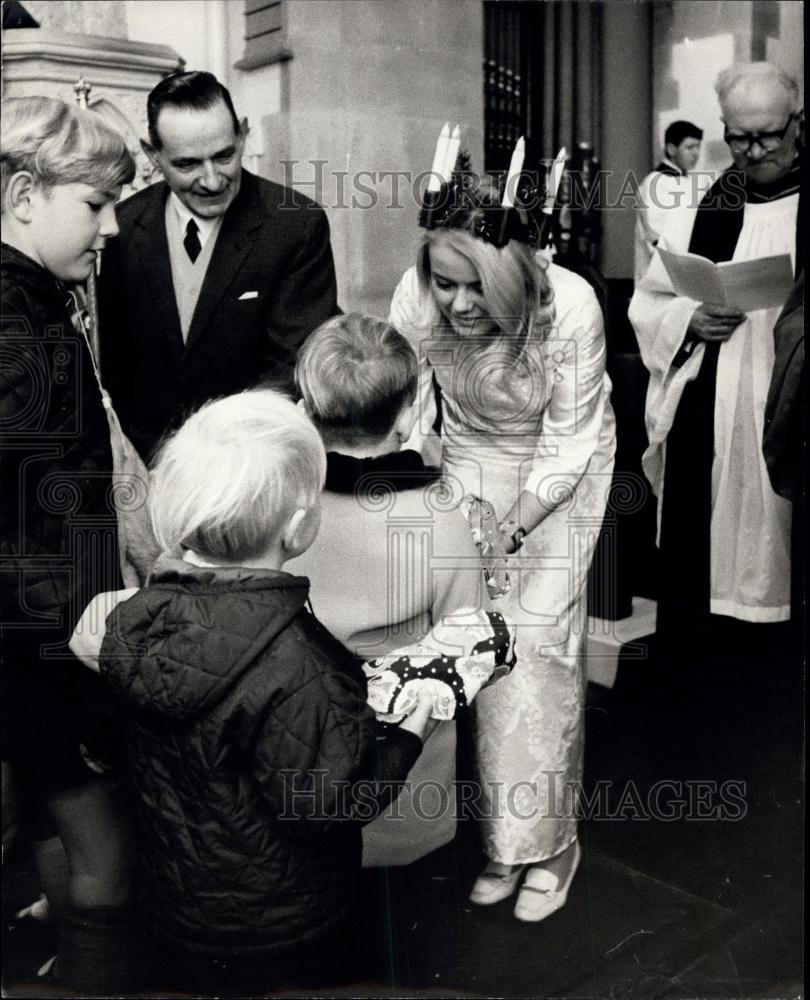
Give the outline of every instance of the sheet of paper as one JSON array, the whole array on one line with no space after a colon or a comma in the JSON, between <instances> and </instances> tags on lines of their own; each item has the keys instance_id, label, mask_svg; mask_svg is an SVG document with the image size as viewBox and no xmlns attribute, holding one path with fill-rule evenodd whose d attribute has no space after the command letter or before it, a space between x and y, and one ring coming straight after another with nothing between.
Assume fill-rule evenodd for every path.
<instances>
[{"instance_id":1,"label":"sheet of paper","mask_svg":"<svg viewBox=\"0 0 810 1000\"><path fill-rule=\"evenodd\" d=\"M692 254L678 254L659 247L658 250L676 293L701 302L732 307L745 312L774 307L782 307L794 283L792 263L788 253L741 262L724 262L718 265L705 258Z\"/></svg>"},{"instance_id":2,"label":"sheet of paper","mask_svg":"<svg viewBox=\"0 0 810 1000\"><path fill-rule=\"evenodd\" d=\"M789 253L746 261L718 264L718 269L725 293L727 304L746 312L767 308L784 306L794 283L793 269Z\"/></svg>"}]
</instances>

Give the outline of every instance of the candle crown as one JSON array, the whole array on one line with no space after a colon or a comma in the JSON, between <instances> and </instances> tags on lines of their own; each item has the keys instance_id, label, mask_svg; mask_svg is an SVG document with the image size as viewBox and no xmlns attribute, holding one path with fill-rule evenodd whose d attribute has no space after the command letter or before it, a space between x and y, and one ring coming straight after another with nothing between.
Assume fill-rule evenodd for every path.
<instances>
[{"instance_id":1,"label":"candle crown","mask_svg":"<svg viewBox=\"0 0 810 1000\"><path fill-rule=\"evenodd\" d=\"M481 178L471 169L470 158L466 150L459 149L454 168L448 179L437 189L428 188L424 195L419 220L419 226L427 230L444 229L460 229L497 247L503 247L513 239L531 246L543 246L548 236L549 226L541 211L546 193L537 183L537 177L526 171L510 172L504 184L499 185L495 178L487 176ZM504 196L507 189L511 197L511 204Z\"/></svg>"}]
</instances>

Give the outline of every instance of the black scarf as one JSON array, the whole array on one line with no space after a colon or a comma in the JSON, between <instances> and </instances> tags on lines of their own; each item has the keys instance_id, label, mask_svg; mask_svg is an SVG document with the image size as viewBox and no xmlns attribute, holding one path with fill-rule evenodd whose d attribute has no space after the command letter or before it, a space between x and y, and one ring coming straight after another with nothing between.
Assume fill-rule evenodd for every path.
<instances>
[{"instance_id":1,"label":"black scarf","mask_svg":"<svg viewBox=\"0 0 810 1000\"><path fill-rule=\"evenodd\" d=\"M685 174L673 166L663 161L655 167L655 171L663 175L667 176L682 177L687 175Z\"/></svg>"},{"instance_id":2,"label":"black scarf","mask_svg":"<svg viewBox=\"0 0 810 1000\"><path fill-rule=\"evenodd\" d=\"M330 492L354 495L378 494L382 490L393 492L422 488L435 482L441 478L441 470L425 464L419 452L406 450L375 457L359 458L334 452L327 453L327 471L325 489Z\"/></svg>"},{"instance_id":3,"label":"black scarf","mask_svg":"<svg viewBox=\"0 0 810 1000\"><path fill-rule=\"evenodd\" d=\"M758 185L747 179L744 172L732 167L725 171L713 185L702 200L697 213L689 247L689 252L701 255L717 263L731 260L743 225L745 202L766 203L799 192L799 207L797 217L796 256L796 277L803 271L802 237L803 231L803 200L801 192L802 162L798 158L792 168L781 178L768 186Z\"/></svg>"}]
</instances>

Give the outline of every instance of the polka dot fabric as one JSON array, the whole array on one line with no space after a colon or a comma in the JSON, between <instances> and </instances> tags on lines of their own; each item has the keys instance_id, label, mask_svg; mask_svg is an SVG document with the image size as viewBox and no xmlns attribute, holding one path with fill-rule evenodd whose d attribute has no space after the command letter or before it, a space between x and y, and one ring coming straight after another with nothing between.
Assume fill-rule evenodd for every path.
<instances>
[{"instance_id":1,"label":"polka dot fabric","mask_svg":"<svg viewBox=\"0 0 810 1000\"><path fill-rule=\"evenodd\" d=\"M448 721L468 707L481 688L510 672L515 662L514 650L515 628L506 624L500 613L472 610L454 614L451 620L441 622L420 642L393 652L382 658L370 660L362 666L368 682L368 702L380 719L389 722L398 722L413 711L421 695L426 691L433 697L432 718Z\"/></svg>"}]
</instances>

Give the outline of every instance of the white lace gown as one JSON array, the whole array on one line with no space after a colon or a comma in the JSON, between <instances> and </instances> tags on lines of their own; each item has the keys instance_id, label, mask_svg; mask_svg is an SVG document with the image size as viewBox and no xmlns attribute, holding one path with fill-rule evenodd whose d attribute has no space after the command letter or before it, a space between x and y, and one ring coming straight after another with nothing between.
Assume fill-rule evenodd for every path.
<instances>
[{"instance_id":1,"label":"white lace gown","mask_svg":"<svg viewBox=\"0 0 810 1000\"><path fill-rule=\"evenodd\" d=\"M582 657L587 619L585 592L587 574L605 510L615 451L615 423L609 396L602 314L592 289L582 278L558 266L548 265L556 316L548 337L531 342L518 363L491 337L472 342L441 326L432 299L421 291L414 268L404 274L392 300L390 322L412 342L420 362L421 417L410 447L428 440L435 410L431 383L434 373L441 389L443 417L441 439L443 470L458 489L490 500L502 520L524 488L556 507L508 562L512 591L493 605L517 626L517 665L512 674L480 693L476 701L476 738L481 796L475 806L482 819L485 848L490 858L508 864L542 861L563 851L576 838L576 820L570 788L581 780L583 752L584 675Z\"/></svg>"}]
</instances>

